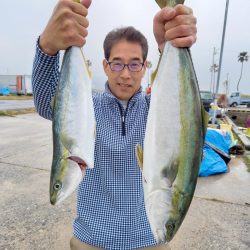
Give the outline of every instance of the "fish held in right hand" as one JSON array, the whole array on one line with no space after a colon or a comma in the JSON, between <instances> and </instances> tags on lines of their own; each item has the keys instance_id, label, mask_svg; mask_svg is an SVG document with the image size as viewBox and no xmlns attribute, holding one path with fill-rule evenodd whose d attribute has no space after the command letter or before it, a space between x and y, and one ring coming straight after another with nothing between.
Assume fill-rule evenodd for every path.
<instances>
[{"instance_id":1,"label":"fish held in right hand","mask_svg":"<svg viewBox=\"0 0 250 250\"><path fill-rule=\"evenodd\" d=\"M53 103L53 116L52 120L53 124L53 158L51 171L50 188L50 202L54 205L59 203L70 195L77 187L83 178L85 171L85 165L89 168L94 168L94 157L95 135L96 124L92 96L92 89L91 76L88 67L81 49L77 47L71 47L65 52L59 81Z\"/></svg>"}]
</instances>

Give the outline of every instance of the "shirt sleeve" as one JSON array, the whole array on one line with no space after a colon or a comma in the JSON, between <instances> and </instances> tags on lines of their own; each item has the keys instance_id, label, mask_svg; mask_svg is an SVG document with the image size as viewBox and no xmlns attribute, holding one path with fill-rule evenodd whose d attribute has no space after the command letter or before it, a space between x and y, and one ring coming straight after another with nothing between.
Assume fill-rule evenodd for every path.
<instances>
[{"instance_id":1,"label":"shirt sleeve","mask_svg":"<svg viewBox=\"0 0 250 250\"><path fill-rule=\"evenodd\" d=\"M47 55L40 49L39 44L39 38L36 45L36 51L33 63L32 78L32 86L33 90L34 102L36 109L40 116L50 120L52 119L52 109L51 105L52 97L54 96L56 88L58 83L59 75L59 53L53 56Z\"/></svg>"}]
</instances>

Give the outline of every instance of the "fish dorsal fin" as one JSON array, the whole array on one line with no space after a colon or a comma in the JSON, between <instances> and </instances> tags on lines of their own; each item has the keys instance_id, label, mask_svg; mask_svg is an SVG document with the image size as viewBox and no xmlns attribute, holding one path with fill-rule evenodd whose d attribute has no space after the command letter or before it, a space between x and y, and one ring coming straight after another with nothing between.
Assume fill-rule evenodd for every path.
<instances>
[{"instance_id":1,"label":"fish dorsal fin","mask_svg":"<svg viewBox=\"0 0 250 250\"><path fill-rule=\"evenodd\" d=\"M185 0L155 0L157 4L158 4L161 9L167 6L169 7L173 7L178 4L183 4Z\"/></svg>"},{"instance_id":2,"label":"fish dorsal fin","mask_svg":"<svg viewBox=\"0 0 250 250\"><path fill-rule=\"evenodd\" d=\"M161 53L157 66L155 70L152 74L151 77L151 82L153 86L153 84L155 79L158 72L158 70L162 56L163 53Z\"/></svg>"},{"instance_id":3,"label":"fish dorsal fin","mask_svg":"<svg viewBox=\"0 0 250 250\"><path fill-rule=\"evenodd\" d=\"M83 52L82 48L80 48L81 52L84 62L87 72L89 78L91 79L92 75L91 70L90 72L89 66Z\"/></svg>"}]
</instances>

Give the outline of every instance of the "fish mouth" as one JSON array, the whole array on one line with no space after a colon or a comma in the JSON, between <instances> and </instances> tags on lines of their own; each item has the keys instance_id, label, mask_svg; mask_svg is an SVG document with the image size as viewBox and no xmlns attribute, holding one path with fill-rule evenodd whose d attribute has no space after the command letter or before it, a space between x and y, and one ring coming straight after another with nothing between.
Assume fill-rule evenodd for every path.
<instances>
[{"instance_id":1,"label":"fish mouth","mask_svg":"<svg viewBox=\"0 0 250 250\"><path fill-rule=\"evenodd\" d=\"M63 174L59 175L58 177L51 188L50 197L50 201L52 205L56 205L60 204L63 200L73 193L77 186L79 185L83 178L85 174L87 166L85 162L79 157L75 156L70 156L63 160L64 162L60 164L65 164L67 165L66 170ZM58 182L62 183L61 184L60 188L56 189L55 188L54 184Z\"/></svg>"},{"instance_id":2,"label":"fish mouth","mask_svg":"<svg viewBox=\"0 0 250 250\"><path fill-rule=\"evenodd\" d=\"M61 203L65 198L65 193L64 192L60 192L56 198L57 199L51 199L50 201L52 205L57 205L61 204Z\"/></svg>"}]
</instances>

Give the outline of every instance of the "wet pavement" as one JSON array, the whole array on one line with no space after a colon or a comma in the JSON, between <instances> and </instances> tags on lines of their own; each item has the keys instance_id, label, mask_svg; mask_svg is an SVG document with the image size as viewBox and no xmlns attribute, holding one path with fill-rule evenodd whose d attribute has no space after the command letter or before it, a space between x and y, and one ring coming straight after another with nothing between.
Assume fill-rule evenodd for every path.
<instances>
[{"instance_id":1,"label":"wet pavement","mask_svg":"<svg viewBox=\"0 0 250 250\"><path fill-rule=\"evenodd\" d=\"M0 116L0 226L0 249L7 250L69 250L69 241L72 234L72 225L75 215L75 194L68 198L59 206L53 207L49 202L49 187L50 169L52 157L52 143L51 122L40 117L36 113L12 117ZM229 172L224 174L199 178L193 201L182 225L170 245L173 250L250 250L250 174L240 158L233 158L229 164Z\"/></svg>"},{"instance_id":2,"label":"wet pavement","mask_svg":"<svg viewBox=\"0 0 250 250\"><path fill-rule=\"evenodd\" d=\"M214 199L218 200L222 202L232 203L241 205L250 204L250 174L247 170L245 165L244 165L243 161L236 157L232 158L229 164L228 173L217 175L212 176L204 178L199 178L196 191L196 197L208 199ZM249 234L250 237L250 231Z\"/></svg>"},{"instance_id":3,"label":"wet pavement","mask_svg":"<svg viewBox=\"0 0 250 250\"><path fill-rule=\"evenodd\" d=\"M33 108L34 106L34 101L32 100L0 100L0 110L5 110L20 109Z\"/></svg>"}]
</instances>

